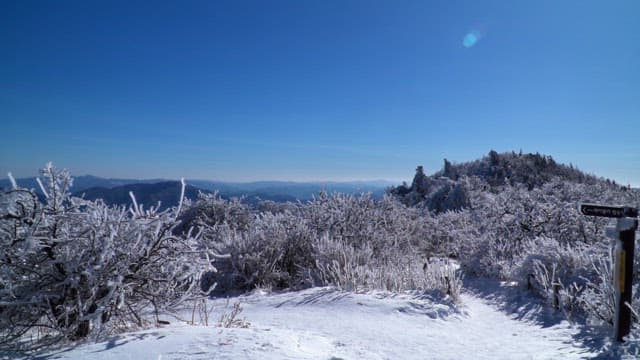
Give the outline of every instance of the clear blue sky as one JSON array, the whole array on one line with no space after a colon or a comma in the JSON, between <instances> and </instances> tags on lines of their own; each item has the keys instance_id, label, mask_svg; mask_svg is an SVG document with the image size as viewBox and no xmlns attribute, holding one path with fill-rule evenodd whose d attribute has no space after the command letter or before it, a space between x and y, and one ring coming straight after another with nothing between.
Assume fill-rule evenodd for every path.
<instances>
[{"instance_id":1,"label":"clear blue sky","mask_svg":"<svg viewBox=\"0 0 640 360\"><path fill-rule=\"evenodd\" d=\"M47 160L74 173L113 177L246 180L410 179L419 163L430 173L441 168L443 157L458 163L479 158L490 150L540 152L597 175L638 186L640 182L640 1L237 1L14 1L0 2L0 173L11 171L18 177L34 175Z\"/></svg>"}]
</instances>

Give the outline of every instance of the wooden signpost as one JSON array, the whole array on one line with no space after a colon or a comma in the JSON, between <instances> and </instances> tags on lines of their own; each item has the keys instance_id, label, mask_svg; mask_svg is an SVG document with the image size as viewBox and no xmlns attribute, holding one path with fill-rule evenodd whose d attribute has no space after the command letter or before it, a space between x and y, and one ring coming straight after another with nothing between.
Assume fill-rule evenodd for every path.
<instances>
[{"instance_id":1,"label":"wooden signpost","mask_svg":"<svg viewBox=\"0 0 640 360\"><path fill-rule=\"evenodd\" d=\"M591 204L581 204L580 209L583 215L616 218L617 222L616 228L617 236L615 248L615 264L614 277L613 281L616 292L616 312L614 321L615 337L617 341L622 342L624 337L629 334L631 326L631 314L632 288L633 268L635 244L635 232L638 227L638 208L607 206Z\"/></svg>"}]
</instances>

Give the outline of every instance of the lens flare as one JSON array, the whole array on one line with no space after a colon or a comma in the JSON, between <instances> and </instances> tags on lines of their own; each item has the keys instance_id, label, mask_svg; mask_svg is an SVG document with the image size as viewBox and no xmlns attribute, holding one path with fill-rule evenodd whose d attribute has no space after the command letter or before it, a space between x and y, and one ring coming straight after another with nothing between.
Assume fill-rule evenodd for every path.
<instances>
[{"instance_id":1,"label":"lens flare","mask_svg":"<svg viewBox=\"0 0 640 360\"><path fill-rule=\"evenodd\" d=\"M470 48L474 46L481 38L481 35L479 31L473 30L465 35L463 39L463 46L466 48Z\"/></svg>"}]
</instances>

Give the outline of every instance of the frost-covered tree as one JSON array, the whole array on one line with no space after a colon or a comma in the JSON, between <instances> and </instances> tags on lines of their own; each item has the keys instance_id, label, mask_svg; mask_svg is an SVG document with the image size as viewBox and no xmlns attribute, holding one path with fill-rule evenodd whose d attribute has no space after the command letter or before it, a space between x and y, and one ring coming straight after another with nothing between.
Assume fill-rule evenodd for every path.
<instances>
[{"instance_id":1,"label":"frost-covered tree","mask_svg":"<svg viewBox=\"0 0 640 360\"><path fill-rule=\"evenodd\" d=\"M160 212L153 208L146 210L132 198L133 204L129 209L107 206L101 201L88 201L68 195L73 180L66 170L59 171L49 163L42 171L43 181L38 178L47 201L41 204L32 191L16 188L0 194L0 279L0 348L28 348L65 339L80 339L144 325L151 320L143 314L148 310L162 311L199 295L198 281L200 274L211 266L210 256L214 255L198 242L198 235L177 236L172 233L178 223L176 219L180 210L175 208ZM47 336L37 343L23 342L21 337L36 328L46 330Z\"/></svg>"},{"instance_id":2,"label":"frost-covered tree","mask_svg":"<svg viewBox=\"0 0 640 360\"><path fill-rule=\"evenodd\" d=\"M423 166L417 166L416 173L412 182L411 190L419 194L424 195L428 192L429 188L428 179L424 172Z\"/></svg>"},{"instance_id":3,"label":"frost-covered tree","mask_svg":"<svg viewBox=\"0 0 640 360\"><path fill-rule=\"evenodd\" d=\"M451 162L446 159L444 159L443 174L443 176L447 177L453 180L457 180L457 175L454 170L452 165Z\"/></svg>"}]
</instances>

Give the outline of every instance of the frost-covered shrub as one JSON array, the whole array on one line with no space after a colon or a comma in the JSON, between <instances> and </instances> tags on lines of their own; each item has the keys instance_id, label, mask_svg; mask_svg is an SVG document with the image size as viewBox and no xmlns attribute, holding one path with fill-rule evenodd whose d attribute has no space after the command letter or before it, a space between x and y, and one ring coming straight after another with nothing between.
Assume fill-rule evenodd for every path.
<instances>
[{"instance_id":1,"label":"frost-covered shrub","mask_svg":"<svg viewBox=\"0 0 640 360\"><path fill-rule=\"evenodd\" d=\"M292 212L296 212L298 209L298 205L294 203L289 202L285 203L281 203L270 200L264 200L258 202L257 207L257 211L260 213L268 212L274 214L279 213L283 213L287 211Z\"/></svg>"},{"instance_id":2,"label":"frost-covered shrub","mask_svg":"<svg viewBox=\"0 0 640 360\"><path fill-rule=\"evenodd\" d=\"M278 210L254 213L245 230L206 220L201 227L203 240L210 246L222 253L229 253L231 258L221 260L218 266L224 268L223 275L212 275L212 281L216 281L220 290L246 290L258 286L281 288L294 288L318 285L332 285L351 290L376 289L393 291L438 289L456 298L461 284L455 270L444 276L441 268L428 265L428 258L455 251L456 244L442 240L434 246L427 246L429 235L436 232L431 228L437 226L430 214L417 209L407 207L391 197L375 200L369 195L321 194L309 203L290 204Z\"/></svg>"},{"instance_id":3,"label":"frost-covered shrub","mask_svg":"<svg viewBox=\"0 0 640 360\"><path fill-rule=\"evenodd\" d=\"M69 196L72 179L66 171L59 171L49 164L42 172L45 180L42 189L46 197L44 204L38 202L34 194L22 189L14 189L0 195L3 216L0 225L0 348L32 347L37 344L20 342L22 336L35 328L47 329L48 341L85 338L145 324L147 319L141 315L146 308L158 311L169 308L197 295L198 276L210 265L206 251L198 249L197 236L173 236L178 208L159 212L154 209L144 210L142 205L135 204L129 209L107 206L101 201L87 201Z\"/></svg>"},{"instance_id":4,"label":"frost-covered shrub","mask_svg":"<svg viewBox=\"0 0 640 360\"><path fill-rule=\"evenodd\" d=\"M367 264L373 260L373 251L371 247L366 244L358 249L344 241L333 239L326 234L314 240L312 245L314 258L315 262L312 275L314 279L317 279L320 285L334 285L347 290L356 291L373 287L373 276Z\"/></svg>"},{"instance_id":5,"label":"frost-covered shrub","mask_svg":"<svg viewBox=\"0 0 640 360\"><path fill-rule=\"evenodd\" d=\"M376 204L370 195L355 196L344 194L327 194L323 192L315 199L302 207L304 216L312 227L317 233L327 233L332 237L343 239L344 241L357 247L365 243L370 243L371 235L376 227L376 220L374 216Z\"/></svg>"},{"instance_id":6,"label":"frost-covered shrub","mask_svg":"<svg viewBox=\"0 0 640 360\"><path fill-rule=\"evenodd\" d=\"M234 276L230 279L226 274L227 283L223 283L223 288L244 290L262 286L282 288L297 287L305 281L304 270L312 267L311 252L311 241L315 234L304 221L288 212L275 214L267 213L256 215L248 228L244 231L220 225L204 226L202 234L204 240L219 251L230 255L229 259L221 262L228 262L227 269L232 271Z\"/></svg>"},{"instance_id":7,"label":"frost-covered shrub","mask_svg":"<svg viewBox=\"0 0 640 360\"><path fill-rule=\"evenodd\" d=\"M507 280L516 280L531 287L537 293L548 300L550 304L570 315L579 315L610 324L614 308L610 258L610 241L605 238L604 234L608 219L585 216L579 213L577 205L582 202L591 202L609 204L638 204L638 194L604 182L572 183L553 178L534 188L518 185L489 186L477 179L466 179L470 191L472 207L468 212L477 236L475 247L473 242L461 241L460 262L467 273L475 273Z\"/></svg>"},{"instance_id":8,"label":"frost-covered shrub","mask_svg":"<svg viewBox=\"0 0 640 360\"><path fill-rule=\"evenodd\" d=\"M302 215L313 229L319 234L328 234L330 238L340 239L357 248L365 244L372 247L374 254L386 251L391 247L404 249L418 246L425 238L425 223L422 217L423 211L405 206L390 196L387 196L376 202L369 193L358 196L342 194L333 194L329 195L322 193L316 198L310 202L301 206Z\"/></svg>"},{"instance_id":9,"label":"frost-covered shrub","mask_svg":"<svg viewBox=\"0 0 640 360\"><path fill-rule=\"evenodd\" d=\"M561 309L569 314L576 314L587 315L591 310L585 297L589 292L607 290L602 287L611 287L610 277L608 283L602 283L602 275L607 273L608 266L603 267L604 261L610 263L609 255L606 245L598 244L591 245L578 242L573 245L560 243L554 239L541 237L528 242L526 246L526 253L522 256L521 261L513 277L522 283L526 283L527 287L546 299L557 308Z\"/></svg>"},{"instance_id":10,"label":"frost-covered shrub","mask_svg":"<svg viewBox=\"0 0 640 360\"><path fill-rule=\"evenodd\" d=\"M382 290L396 292L410 290L430 291L437 290L451 297L453 301L458 301L462 285L461 276L455 264L446 259L425 260L423 257L400 250L391 250L382 257L373 256L373 249L366 245L357 249L343 241L332 239L325 235L317 239L313 244L316 266L313 272L314 278L318 279L322 285L332 285L351 291Z\"/></svg>"},{"instance_id":11,"label":"frost-covered shrub","mask_svg":"<svg viewBox=\"0 0 640 360\"><path fill-rule=\"evenodd\" d=\"M599 258L594 260L593 265L593 276L590 276L586 282L585 288L578 300L582 308L592 321L603 322L612 326L614 322L614 318L616 305L615 296L615 289L612 282L613 276L613 264L610 258Z\"/></svg>"},{"instance_id":12,"label":"frost-covered shrub","mask_svg":"<svg viewBox=\"0 0 640 360\"><path fill-rule=\"evenodd\" d=\"M480 178L454 174L452 178L435 179L418 176L415 186L434 194L440 185L447 184L461 192L443 191L438 202L466 203L459 210L451 211L441 208L431 211L428 206L409 207L391 195L377 201L367 194L359 196L322 193L308 203L277 205L268 202L257 211L243 210L240 222L212 216L201 217L206 243L232 255L224 264L226 271L212 279L222 284L221 289L247 289L255 286L290 287L333 284L348 289L382 289L395 291L413 288L436 288L451 292L451 280L456 274L445 277L428 272L430 259L456 259L465 273L531 283L537 292L565 311L573 313L590 313L584 296L603 297L608 289L599 279L595 258L608 257L603 232L607 220L582 216L577 209L577 202L637 203L638 194L601 182L568 183L560 178L548 178L532 187L528 184L497 179L492 185ZM234 205L218 199L218 214L227 214ZM403 193L408 187L394 189ZM196 208L207 206L196 203Z\"/></svg>"},{"instance_id":13,"label":"frost-covered shrub","mask_svg":"<svg viewBox=\"0 0 640 360\"><path fill-rule=\"evenodd\" d=\"M438 222L430 213L419 209L407 207L391 197L386 197L379 201L374 201L367 195L362 196L342 195L326 195L322 195L303 207L303 213L321 236L317 237L313 245L316 267L313 272L315 278L319 278L323 284L330 284L353 290L362 289L378 289L392 291L438 289L453 296L457 296L460 284L454 272L445 278L431 266L427 266L431 257L450 256L457 253L455 242L458 238L453 234L439 231Z\"/></svg>"},{"instance_id":14,"label":"frost-covered shrub","mask_svg":"<svg viewBox=\"0 0 640 360\"><path fill-rule=\"evenodd\" d=\"M475 251L481 239L481 235L477 230L471 214L468 210L460 211L449 211L436 215L427 212L422 218L424 231L422 240L420 244L420 248L427 257L452 258L459 258L467 254Z\"/></svg>"},{"instance_id":15,"label":"frost-covered shrub","mask_svg":"<svg viewBox=\"0 0 640 360\"><path fill-rule=\"evenodd\" d=\"M251 220L251 211L249 207L242 202L240 198L233 198L229 200L221 198L217 192L212 194L204 193L199 193L197 201L189 204L180 216L181 223L177 229L181 233L185 233L193 227L225 225L232 229L247 230Z\"/></svg>"}]
</instances>

